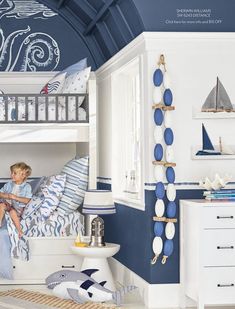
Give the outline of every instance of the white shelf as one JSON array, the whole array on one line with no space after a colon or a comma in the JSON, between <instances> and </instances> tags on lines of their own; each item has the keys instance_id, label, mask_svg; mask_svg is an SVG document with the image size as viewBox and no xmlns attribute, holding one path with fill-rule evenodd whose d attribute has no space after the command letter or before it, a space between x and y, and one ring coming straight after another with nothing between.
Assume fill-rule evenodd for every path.
<instances>
[{"instance_id":1,"label":"white shelf","mask_svg":"<svg viewBox=\"0 0 235 309\"><path fill-rule=\"evenodd\" d=\"M197 108L193 108L193 110L192 115L193 119L228 119L232 118L231 119L235 118L235 112L202 112L198 109Z\"/></svg>"},{"instance_id":2,"label":"white shelf","mask_svg":"<svg viewBox=\"0 0 235 309\"><path fill-rule=\"evenodd\" d=\"M234 154L228 155L230 154L222 155L196 155L197 151L199 151L201 148L201 146L194 146L192 147L191 148L191 158L194 160L235 160L235 154ZM229 146L233 149L235 149L235 146ZM217 148L216 145L215 148Z\"/></svg>"}]
</instances>

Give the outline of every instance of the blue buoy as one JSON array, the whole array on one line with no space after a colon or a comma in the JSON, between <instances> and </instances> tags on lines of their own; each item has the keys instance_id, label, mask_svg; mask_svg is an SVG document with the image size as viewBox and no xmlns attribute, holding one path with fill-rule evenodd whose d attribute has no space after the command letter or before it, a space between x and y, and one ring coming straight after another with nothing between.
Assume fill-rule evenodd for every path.
<instances>
[{"instance_id":1,"label":"blue buoy","mask_svg":"<svg viewBox=\"0 0 235 309\"><path fill-rule=\"evenodd\" d=\"M155 86L160 86L162 84L163 80L163 74L161 70L162 69L156 69L153 76L153 82Z\"/></svg>"},{"instance_id":2,"label":"blue buoy","mask_svg":"<svg viewBox=\"0 0 235 309\"><path fill-rule=\"evenodd\" d=\"M164 243L163 252L164 255L169 257L173 252L174 247L173 242L174 241L166 239Z\"/></svg>"},{"instance_id":3,"label":"blue buoy","mask_svg":"<svg viewBox=\"0 0 235 309\"><path fill-rule=\"evenodd\" d=\"M156 161L161 161L163 156L163 148L161 144L156 144L154 150L154 156Z\"/></svg>"},{"instance_id":4,"label":"blue buoy","mask_svg":"<svg viewBox=\"0 0 235 309\"><path fill-rule=\"evenodd\" d=\"M166 177L168 182L170 183L174 183L175 179L175 173L173 168L171 167L167 167L166 172Z\"/></svg>"},{"instance_id":5,"label":"blue buoy","mask_svg":"<svg viewBox=\"0 0 235 309\"><path fill-rule=\"evenodd\" d=\"M157 108L156 110L155 108L154 117L155 124L159 126L162 125L163 121L164 118L163 113L161 109Z\"/></svg>"},{"instance_id":6,"label":"blue buoy","mask_svg":"<svg viewBox=\"0 0 235 309\"><path fill-rule=\"evenodd\" d=\"M173 96L171 91L170 89L166 89L164 92L163 97L164 104L167 106L170 106L171 105L173 100Z\"/></svg>"},{"instance_id":7,"label":"blue buoy","mask_svg":"<svg viewBox=\"0 0 235 309\"><path fill-rule=\"evenodd\" d=\"M171 128L166 128L164 132L164 138L166 145L172 145L174 138L174 136L173 132Z\"/></svg>"},{"instance_id":8,"label":"blue buoy","mask_svg":"<svg viewBox=\"0 0 235 309\"><path fill-rule=\"evenodd\" d=\"M174 201L170 201L167 205L166 210L166 214L168 218L175 218L176 214L176 203Z\"/></svg>"},{"instance_id":9,"label":"blue buoy","mask_svg":"<svg viewBox=\"0 0 235 309\"><path fill-rule=\"evenodd\" d=\"M163 199L164 195L165 195L165 191L164 184L162 182L158 182L156 185L155 190L155 194L158 199Z\"/></svg>"},{"instance_id":10,"label":"blue buoy","mask_svg":"<svg viewBox=\"0 0 235 309\"><path fill-rule=\"evenodd\" d=\"M157 221L156 223L155 221L154 228L154 232L155 236L161 237L163 233L164 229L164 227L163 222L159 221Z\"/></svg>"}]
</instances>

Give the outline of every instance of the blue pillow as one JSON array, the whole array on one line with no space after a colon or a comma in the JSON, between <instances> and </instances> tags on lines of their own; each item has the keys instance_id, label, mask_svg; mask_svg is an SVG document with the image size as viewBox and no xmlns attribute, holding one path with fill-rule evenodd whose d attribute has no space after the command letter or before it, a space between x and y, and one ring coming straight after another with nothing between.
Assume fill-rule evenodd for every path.
<instances>
[{"instance_id":1,"label":"blue pillow","mask_svg":"<svg viewBox=\"0 0 235 309\"><path fill-rule=\"evenodd\" d=\"M80 71L85 70L83 69L87 68L87 58L85 58L76 63L71 65L60 72L56 75L54 76L60 75L58 74L66 73L66 78L71 75Z\"/></svg>"},{"instance_id":2,"label":"blue pillow","mask_svg":"<svg viewBox=\"0 0 235 309\"><path fill-rule=\"evenodd\" d=\"M42 177L31 180L29 180L29 184L31 185L32 190L32 194L35 195L39 192L40 188L40 186L44 181L46 178L46 176L42 176Z\"/></svg>"}]
</instances>

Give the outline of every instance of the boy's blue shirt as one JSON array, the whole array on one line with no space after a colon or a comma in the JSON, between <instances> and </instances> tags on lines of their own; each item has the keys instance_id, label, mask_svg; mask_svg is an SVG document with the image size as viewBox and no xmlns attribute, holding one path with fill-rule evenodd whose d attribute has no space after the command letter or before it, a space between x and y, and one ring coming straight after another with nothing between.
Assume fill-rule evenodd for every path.
<instances>
[{"instance_id":1,"label":"boy's blue shirt","mask_svg":"<svg viewBox=\"0 0 235 309\"><path fill-rule=\"evenodd\" d=\"M23 183L19 185L20 190L19 192L19 196L22 197L28 198L32 198L32 191L30 183L24 182ZM0 192L5 193L12 193L14 185L14 182L11 180L10 179L0 190ZM16 207L24 207L27 205L16 201L14 201L13 206Z\"/></svg>"}]
</instances>

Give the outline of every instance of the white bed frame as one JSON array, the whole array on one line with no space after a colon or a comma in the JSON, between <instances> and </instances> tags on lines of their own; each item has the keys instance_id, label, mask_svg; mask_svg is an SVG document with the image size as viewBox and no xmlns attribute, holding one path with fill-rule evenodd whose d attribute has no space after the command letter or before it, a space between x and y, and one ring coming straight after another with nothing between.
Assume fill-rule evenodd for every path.
<instances>
[{"instance_id":1,"label":"white bed frame","mask_svg":"<svg viewBox=\"0 0 235 309\"><path fill-rule=\"evenodd\" d=\"M51 175L60 171L64 163L76 155L82 156L89 154L89 188L96 188L97 164L96 101L96 83L95 74L92 73L88 82L89 106L89 123L73 123L68 124L64 123L46 124L0 124L0 144L2 156L0 154L1 169L0 178L7 178L9 174L9 167L12 162L23 160L33 166L33 176ZM30 260L26 262L19 260L13 259L14 271L14 280L0 280L0 285L6 285L45 284L45 278L53 272L64 268L79 269L82 261L77 256L73 255L70 248L74 241L74 237L33 237L29 238L30 252ZM5 94L14 93L40 93L41 89L51 77L55 75L55 72L2 72L0 75L0 88ZM40 153L35 154L35 147L37 150L41 149ZM52 153L53 160L47 158Z\"/></svg>"}]
</instances>

